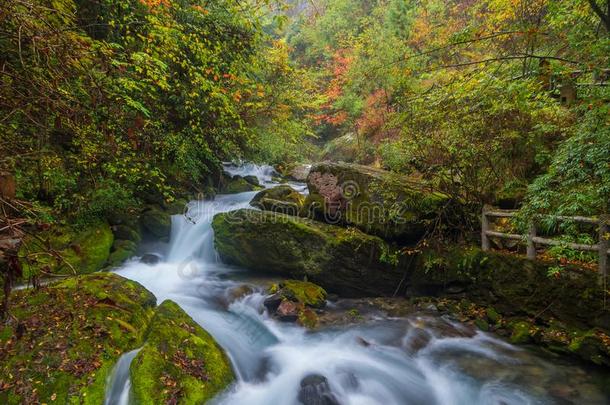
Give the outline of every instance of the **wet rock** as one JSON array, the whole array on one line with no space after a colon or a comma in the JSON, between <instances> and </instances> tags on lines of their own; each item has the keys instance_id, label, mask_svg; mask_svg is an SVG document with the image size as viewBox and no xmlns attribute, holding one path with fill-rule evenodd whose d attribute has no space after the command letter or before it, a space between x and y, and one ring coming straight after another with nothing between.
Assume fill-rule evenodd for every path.
<instances>
[{"instance_id":1,"label":"wet rock","mask_svg":"<svg viewBox=\"0 0 610 405\"><path fill-rule=\"evenodd\" d=\"M306 405L338 405L340 404L336 397L331 390L327 378L318 374L313 374L307 376L301 380L298 398L299 403Z\"/></svg>"},{"instance_id":2,"label":"wet rock","mask_svg":"<svg viewBox=\"0 0 610 405\"><path fill-rule=\"evenodd\" d=\"M164 301L156 310L148 328L145 343L132 362L130 368L130 376L133 383L132 387L133 401L138 404L201 404L205 403L227 388L235 379L229 358L215 340L173 301Z\"/></svg>"},{"instance_id":3,"label":"wet rock","mask_svg":"<svg viewBox=\"0 0 610 405\"><path fill-rule=\"evenodd\" d=\"M267 309L270 313L275 313L275 312L281 303L283 299L283 298L282 294L278 293L276 293L269 296L265 299L263 304Z\"/></svg>"},{"instance_id":4,"label":"wet rock","mask_svg":"<svg viewBox=\"0 0 610 405\"><path fill-rule=\"evenodd\" d=\"M128 240L133 242L137 244L141 241L141 236L136 226L122 225L116 225L111 228L116 239L121 240Z\"/></svg>"},{"instance_id":5,"label":"wet rock","mask_svg":"<svg viewBox=\"0 0 610 405\"><path fill-rule=\"evenodd\" d=\"M285 171L285 175L288 179L299 182L305 182L310 171L312 165L304 164L297 164L290 167Z\"/></svg>"},{"instance_id":6,"label":"wet rock","mask_svg":"<svg viewBox=\"0 0 610 405\"><path fill-rule=\"evenodd\" d=\"M431 336L425 329L416 327L409 330L405 338L404 342L404 346L408 353L412 354L416 353L428 345L431 339Z\"/></svg>"},{"instance_id":7,"label":"wet rock","mask_svg":"<svg viewBox=\"0 0 610 405\"><path fill-rule=\"evenodd\" d=\"M147 253L149 254L145 254L140 258L140 262L149 265L155 265L159 263L161 259L159 255L153 254Z\"/></svg>"},{"instance_id":8,"label":"wet rock","mask_svg":"<svg viewBox=\"0 0 610 405\"><path fill-rule=\"evenodd\" d=\"M115 240L112 248L112 252L108 259L108 266L115 266L119 265L134 255L137 249L137 244L130 240Z\"/></svg>"},{"instance_id":9,"label":"wet rock","mask_svg":"<svg viewBox=\"0 0 610 405\"><path fill-rule=\"evenodd\" d=\"M235 301L237 301L247 296L252 294L254 291L252 287L246 284L245 284L232 288L227 292L229 304Z\"/></svg>"},{"instance_id":10,"label":"wet rock","mask_svg":"<svg viewBox=\"0 0 610 405\"><path fill-rule=\"evenodd\" d=\"M250 184L256 186L260 186L259 178L253 175L246 175L248 176L244 176L243 179Z\"/></svg>"},{"instance_id":11,"label":"wet rock","mask_svg":"<svg viewBox=\"0 0 610 405\"><path fill-rule=\"evenodd\" d=\"M278 307L275 313L276 317L281 321L286 322L297 322L299 315L299 309L297 304L293 302L287 300L283 300Z\"/></svg>"},{"instance_id":12,"label":"wet rock","mask_svg":"<svg viewBox=\"0 0 610 405\"><path fill-rule=\"evenodd\" d=\"M220 192L224 194L232 194L253 191L262 189L261 187L253 184L249 182L244 178L238 175L231 177L226 177L223 182L220 188Z\"/></svg>"},{"instance_id":13,"label":"wet rock","mask_svg":"<svg viewBox=\"0 0 610 405\"><path fill-rule=\"evenodd\" d=\"M366 347L370 347L371 345L371 343L365 339L359 336L357 337L356 338L356 342L361 346Z\"/></svg>"},{"instance_id":14,"label":"wet rock","mask_svg":"<svg viewBox=\"0 0 610 405\"><path fill-rule=\"evenodd\" d=\"M309 307L321 309L325 307L327 294L323 288L311 282L294 280L286 280L278 284L274 285L270 288L270 292L274 293L274 296L278 296L282 299L284 299L299 303Z\"/></svg>"}]
</instances>

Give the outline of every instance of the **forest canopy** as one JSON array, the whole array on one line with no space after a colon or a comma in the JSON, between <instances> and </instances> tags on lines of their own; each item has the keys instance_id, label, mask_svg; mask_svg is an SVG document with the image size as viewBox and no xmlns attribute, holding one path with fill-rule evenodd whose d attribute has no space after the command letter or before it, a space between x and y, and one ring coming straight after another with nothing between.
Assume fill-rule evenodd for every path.
<instances>
[{"instance_id":1,"label":"forest canopy","mask_svg":"<svg viewBox=\"0 0 610 405\"><path fill-rule=\"evenodd\" d=\"M505 200L525 200L527 213L595 214L609 209L608 114L610 67L609 1L599 0L477 0L465 1L409 0L213 1L173 0L3 0L1 15L1 169L16 173L19 196L37 201L57 212L70 212L84 218L104 216L122 206L138 205L145 196L171 201L180 189L201 190L218 180L221 161L244 159L286 166L294 162L330 159L370 164L421 178L432 186L473 206Z\"/></svg>"}]
</instances>

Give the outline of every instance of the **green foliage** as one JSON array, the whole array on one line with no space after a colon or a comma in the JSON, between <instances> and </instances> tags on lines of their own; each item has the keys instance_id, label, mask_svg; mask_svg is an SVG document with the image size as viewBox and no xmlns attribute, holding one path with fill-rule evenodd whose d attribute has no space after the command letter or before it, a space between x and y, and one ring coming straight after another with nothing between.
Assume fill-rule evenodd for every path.
<instances>
[{"instance_id":1,"label":"green foliage","mask_svg":"<svg viewBox=\"0 0 610 405\"><path fill-rule=\"evenodd\" d=\"M219 169L220 161L243 157L266 158L276 161L293 158L301 139L311 134L306 117L306 85L300 86L296 70L289 65L286 49L263 32L263 16L269 1L256 1L245 4L236 0L195 1L179 0L62 0L53 2L16 0L5 3L0 19L5 34L0 41L3 71L0 83L1 155L16 157L9 162L3 158L0 164L16 172L20 197L38 199L61 213L71 212L90 220L106 217L113 211L138 203L143 195L154 195L171 202L176 189L202 183ZM261 150L272 144L278 145L271 154Z\"/></svg>"},{"instance_id":2,"label":"green foliage","mask_svg":"<svg viewBox=\"0 0 610 405\"><path fill-rule=\"evenodd\" d=\"M602 77L609 62L610 39L599 16L586 0L567 2L548 0L533 2L522 0L483 0L457 4L438 0L365 2L356 0L318 1L309 18L296 18L288 37L294 49L291 57L306 69L316 72L325 100L318 114L316 132L332 148L345 134L354 134L359 141L350 160L377 164L393 170L417 175L434 187L469 205L474 213L481 204L513 199L516 204L521 203L526 186L570 149L574 163L582 161L589 165L578 175L576 163L571 175L554 163L548 176L538 179L531 190L532 206L545 211L554 192L564 211L599 212L602 200L609 200L606 193L607 150L605 145L608 111L599 109L608 105L608 87L584 85ZM578 101L563 107L559 100L562 85L577 81ZM555 184L574 191L564 201ZM341 160L345 154L325 153L324 158ZM582 134L580 140L567 141L576 133ZM562 183L564 176L571 176L575 181ZM372 152L366 151L369 145L377 147ZM571 144L558 148L564 141Z\"/></svg>"},{"instance_id":3,"label":"green foliage","mask_svg":"<svg viewBox=\"0 0 610 405\"><path fill-rule=\"evenodd\" d=\"M589 262L596 262L598 257L597 253L571 249L566 245L563 244L550 247L547 251L547 254L551 257L562 260L564 259L572 261ZM597 244L597 240L588 234L579 234L576 238L569 236L564 236L559 239L562 241L568 243L568 242L592 245Z\"/></svg>"},{"instance_id":4,"label":"green foliage","mask_svg":"<svg viewBox=\"0 0 610 405\"><path fill-rule=\"evenodd\" d=\"M596 106L592 106L583 113L583 118L575 128L573 134L560 145L547 172L536 179L529 188L525 205L522 211L522 215L530 217L540 214L571 215L597 215L608 212L610 201L610 123L608 119L610 112L610 108L606 102Z\"/></svg>"}]
</instances>

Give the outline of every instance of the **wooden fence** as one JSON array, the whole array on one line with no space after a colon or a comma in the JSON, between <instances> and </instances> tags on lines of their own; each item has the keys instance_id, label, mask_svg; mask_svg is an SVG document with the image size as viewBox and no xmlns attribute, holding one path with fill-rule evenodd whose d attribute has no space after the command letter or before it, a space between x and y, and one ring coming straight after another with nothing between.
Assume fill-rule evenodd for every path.
<instances>
[{"instance_id":1,"label":"wooden fence","mask_svg":"<svg viewBox=\"0 0 610 405\"><path fill-rule=\"evenodd\" d=\"M589 251L598 252L599 258L599 273L601 277L605 278L607 274L608 262L608 256L610 253L610 243L606 237L610 230L610 219L608 215L603 215L597 218L574 216L575 217L557 216L553 217L559 220L570 221L598 225L599 229L599 239L598 244L592 245L566 242L540 237L536 235L536 224L530 224L528 235L512 234L494 231L490 229L490 223L489 218L506 218L513 217L517 211L509 210L495 210L491 207L487 205L483 207L482 220L482 231L481 235L482 243L482 250L486 251L490 251L490 237L521 241L525 241L527 245L527 255L528 259L534 260L537 254L536 249L536 245L551 246L565 246L571 249L582 251Z\"/></svg>"}]
</instances>

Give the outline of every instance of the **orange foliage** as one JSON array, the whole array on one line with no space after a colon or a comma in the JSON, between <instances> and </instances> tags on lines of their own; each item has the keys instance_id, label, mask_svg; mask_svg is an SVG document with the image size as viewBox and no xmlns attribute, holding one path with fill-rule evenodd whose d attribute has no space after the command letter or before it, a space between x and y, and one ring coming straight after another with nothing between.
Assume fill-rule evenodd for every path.
<instances>
[{"instance_id":1,"label":"orange foliage","mask_svg":"<svg viewBox=\"0 0 610 405\"><path fill-rule=\"evenodd\" d=\"M344 49L340 49L335 51L331 65L331 69L333 76L324 94L325 94L327 101L321 108L324 113L318 115L315 121L319 124L323 122L336 126L343 124L347 120L348 116L347 112L343 111L337 111L333 108L333 104L343 93L343 87L347 80L347 74L353 61L353 57L349 54L349 50Z\"/></svg>"}]
</instances>

